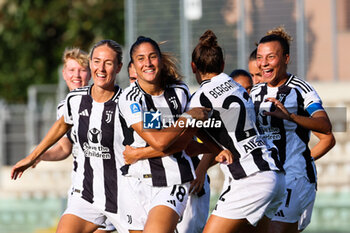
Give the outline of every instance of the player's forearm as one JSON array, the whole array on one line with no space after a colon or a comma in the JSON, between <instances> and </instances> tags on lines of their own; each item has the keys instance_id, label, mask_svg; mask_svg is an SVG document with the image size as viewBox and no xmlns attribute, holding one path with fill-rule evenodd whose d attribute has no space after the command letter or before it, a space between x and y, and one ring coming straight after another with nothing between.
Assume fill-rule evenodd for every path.
<instances>
[{"instance_id":1,"label":"player's forearm","mask_svg":"<svg viewBox=\"0 0 350 233\"><path fill-rule=\"evenodd\" d=\"M322 133L329 133L331 130L331 125L329 121L326 117L321 117L315 118L311 117L307 117L294 114L290 114L290 120L303 127L307 129Z\"/></svg>"},{"instance_id":2,"label":"player's forearm","mask_svg":"<svg viewBox=\"0 0 350 233\"><path fill-rule=\"evenodd\" d=\"M215 156L217 155L210 153L206 153L208 154L203 154L202 158L196 170L203 171L203 172L205 171L206 172L209 168L217 163L215 160Z\"/></svg>"},{"instance_id":3,"label":"player's forearm","mask_svg":"<svg viewBox=\"0 0 350 233\"><path fill-rule=\"evenodd\" d=\"M327 153L329 152L329 150L333 148L336 142L333 134L332 133L328 134L323 134L312 132L319 138L319 142L311 149L311 156L316 160L320 159L322 157Z\"/></svg>"},{"instance_id":4,"label":"player's forearm","mask_svg":"<svg viewBox=\"0 0 350 233\"><path fill-rule=\"evenodd\" d=\"M179 140L180 140L180 137L185 137L189 139L193 137L198 129L190 128L192 127L187 128L186 121L189 121L189 119L182 117L181 117L176 121L179 122L175 124L168 128L162 129L161 131L153 133L147 142L156 150L168 153L169 150L174 150L171 148L173 144ZM187 146L184 145L182 149L183 149ZM179 146L175 146L176 148Z\"/></svg>"},{"instance_id":5,"label":"player's forearm","mask_svg":"<svg viewBox=\"0 0 350 233\"><path fill-rule=\"evenodd\" d=\"M69 130L71 126L65 123L62 117L61 119L57 120L54 124L50 129L44 138L32 152L33 153L30 153L29 157L32 161L37 159L39 157L47 150L53 145Z\"/></svg>"}]
</instances>

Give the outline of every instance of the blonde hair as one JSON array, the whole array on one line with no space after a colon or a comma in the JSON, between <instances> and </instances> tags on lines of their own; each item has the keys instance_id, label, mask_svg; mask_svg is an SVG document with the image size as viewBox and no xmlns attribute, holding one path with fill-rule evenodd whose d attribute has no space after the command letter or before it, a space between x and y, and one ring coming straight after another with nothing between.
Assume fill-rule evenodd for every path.
<instances>
[{"instance_id":1,"label":"blonde hair","mask_svg":"<svg viewBox=\"0 0 350 233\"><path fill-rule=\"evenodd\" d=\"M63 64L65 67L68 60L68 59L72 59L78 62L81 66L86 67L90 66L89 65L89 60L88 53L78 48L66 48L64 52L62 60L63 60Z\"/></svg>"}]
</instances>

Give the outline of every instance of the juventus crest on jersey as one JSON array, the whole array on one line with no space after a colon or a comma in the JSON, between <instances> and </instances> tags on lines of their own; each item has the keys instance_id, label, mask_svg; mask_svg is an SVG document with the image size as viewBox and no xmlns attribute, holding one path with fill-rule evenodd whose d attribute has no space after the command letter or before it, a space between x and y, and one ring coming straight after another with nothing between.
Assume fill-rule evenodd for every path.
<instances>
[{"instance_id":1,"label":"juventus crest on jersey","mask_svg":"<svg viewBox=\"0 0 350 233\"><path fill-rule=\"evenodd\" d=\"M274 111L275 107L270 101L264 101L268 98L273 97L280 101L288 110L291 113L308 117L318 111L323 111L322 102L315 90L306 82L291 74L286 83L278 87L270 87L265 83L259 84L252 89L251 96L254 103L257 116L257 125L266 139L271 141L279 148L279 156L287 175L292 174L296 177L308 177L309 181L313 183L316 182L316 175L315 166L308 147L310 135L310 130L302 127L293 122L264 115L264 111Z\"/></svg>"},{"instance_id":2,"label":"juventus crest on jersey","mask_svg":"<svg viewBox=\"0 0 350 233\"><path fill-rule=\"evenodd\" d=\"M117 86L115 86L115 93L112 99L104 103L99 103L94 101L91 96L91 87L84 87L76 89L67 95L64 115L66 123L73 125L73 131L77 132L76 137L77 150L76 155L76 173L74 181L72 191L80 194L82 198L109 212L117 213L117 177L120 167L123 163L122 153L123 149L122 146L121 125L119 119L118 101L122 90Z\"/></svg>"},{"instance_id":3,"label":"juventus crest on jersey","mask_svg":"<svg viewBox=\"0 0 350 233\"><path fill-rule=\"evenodd\" d=\"M130 145L133 147L144 147L148 145L131 127L134 124L144 121L144 113L149 112L156 112L153 116L158 118L162 123L165 116L167 122L170 120L176 121L178 116L185 111L190 95L188 88L185 84L173 85L167 87L161 95L157 96L150 95L143 91L136 81L124 91L120 98L119 106L121 114L121 119L123 123L124 145ZM183 151L169 156L147 159L139 160L134 164L123 167L123 171L124 175L136 177L141 179L149 185L161 187L168 186L175 184L181 184L193 180L195 176L192 162L189 156Z\"/></svg>"},{"instance_id":4,"label":"juventus crest on jersey","mask_svg":"<svg viewBox=\"0 0 350 233\"><path fill-rule=\"evenodd\" d=\"M191 98L190 108L202 106L213 109L211 118L222 121L222 127L218 128L210 128L207 130L210 135L225 148L230 150L234 157L234 162L229 165L222 164L221 167L226 176L236 179L243 178L259 171L275 170L279 170L278 165L277 152L276 148L269 147L259 134L255 126L255 114L252 102L244 88L239 85L226 74L222 73L208 80L202 81L200 89Z\"/></svg>"}]
</instances>

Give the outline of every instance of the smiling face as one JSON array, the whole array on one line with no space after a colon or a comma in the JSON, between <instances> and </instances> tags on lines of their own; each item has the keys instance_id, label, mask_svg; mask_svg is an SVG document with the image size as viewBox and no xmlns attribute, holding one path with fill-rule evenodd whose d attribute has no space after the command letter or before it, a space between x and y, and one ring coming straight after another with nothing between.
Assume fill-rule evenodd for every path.
<instances>
[{"instance_id":1,"label":"smiling face","mask_svg":"<svg viewBox=\"0 0 350 233\"><path fill-rule=\"evenodd\" d=\"M63 77L70 91L80 87L88 85L88 83L90 79L90 71L88 67L85 67L78 63L75 59L69 58L66 62L64 66L62 71Z\"/></svg>"},{"instance_id":2,"label":"smiling face","mask_svg":"<svg viewBox=\"0 0 350 233\"><path fill-rule=\"evenodd\" d=\"M105 89L110 90L114 90L114 84L117 72L118 74L123 64L119 62L117 57L117 53L112 49L106 45L102 45L95 48L92 55L90 59L90 66L91 72L95 86Z\"/></svg>"},{"instance_id":3,"label":"smiling face","mask_svg":"<svg viewBox=\"0 0 350 233\"><path fill-rule=\"evenodd\" d=\"M139 44L133 51L132 58L138 81L141 85L146 83L151 84L159 84L159 80L161 69L161 61L160 54L152 44L147 42Z\"/></svg>"},{"instance_id":4,"label":"smiling face","mask_svg":"<svg viewBox=\"0 0 350 233\"><path fill-rule=\"evenodd\" d=\"M268 42L259 44L257 51L257 55L256 60L258 68L261 70L263 81L268 83L269 86L280 86L285 82L288 77L287 72L287 65L289 61L289 54L285 54L284 56L281 44L277 41Z\"/></svg>"}]
</instances>

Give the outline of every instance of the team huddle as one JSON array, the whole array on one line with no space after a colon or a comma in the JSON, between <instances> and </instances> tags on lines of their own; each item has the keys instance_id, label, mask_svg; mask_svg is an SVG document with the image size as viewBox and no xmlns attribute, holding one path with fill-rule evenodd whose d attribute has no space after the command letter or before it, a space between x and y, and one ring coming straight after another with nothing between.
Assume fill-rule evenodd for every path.
<instances>
[{"instance_id":1,"label":"team huddle","mask_svg":"<svg viewBox=\"0 0 350 233\"><path fill-rule=\"evenodd\" d=\"M66 49L63 58L63 76L70 91L64 100L58 105L57 120L44 138L32 152L13 167L11 173L11 179L20 178L25 170L36 165L40 161L58 161L73 155L72 185L68 193L67 207L57 225L57 232L85 233L96 232L149 232L154 233L267 232L278 233L301 232L310 222L316 191L316 171L314 161L329 151L335 144L330 122L317 93L310 84L287 72L289 57L290 36L282 28L278 28L267 33L259 42L249 61L250 74L243 70L236 70L229 76L223 72L225 63L223 52L214 33L209 29L202 35L192 53L191 67L200 88L192 95L184 82L173 57L161 51L158 43L151 38L140 36L130 48L130 62L128 68L130 86L123 90L115 84L116 78L122 67L122 47L114 40L103 40L95 44L89 54L79 49ZM212 213L208 218L210 194L208 169L218 162L225 178L221 194ZM321 140L311 151L308 146L311 130ZM87 85L91 76L94 84Z\"/></svg>"}]
</instances>

